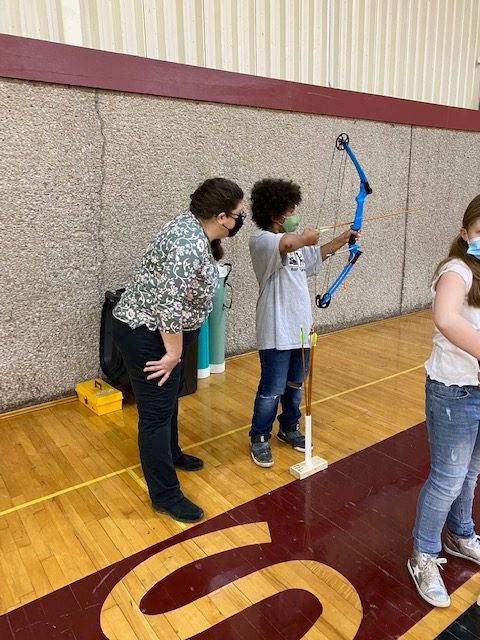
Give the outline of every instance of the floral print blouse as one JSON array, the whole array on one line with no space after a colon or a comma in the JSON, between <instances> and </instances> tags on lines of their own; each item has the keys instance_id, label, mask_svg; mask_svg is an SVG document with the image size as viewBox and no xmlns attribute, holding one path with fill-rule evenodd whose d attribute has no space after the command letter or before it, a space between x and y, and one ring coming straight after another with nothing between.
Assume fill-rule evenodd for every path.
<instances>
[{"instance_id":1,"label":"floral print blouse","mask_svg":"<svg viewBox=\"0 0 480 640\"><path fill-rule=\"evenodd\" d=\"M113 315L119 320L128 323L132 330L144 324L151 331L158 330L168 333L177 333L197 329L202 325L212 308L212 300L218 284L218 269L212 254L210 242L199 222L189 210L178 215L161 229L147 250L133 280L128 286L113 311Z\"/></svg>"}]
</instances>

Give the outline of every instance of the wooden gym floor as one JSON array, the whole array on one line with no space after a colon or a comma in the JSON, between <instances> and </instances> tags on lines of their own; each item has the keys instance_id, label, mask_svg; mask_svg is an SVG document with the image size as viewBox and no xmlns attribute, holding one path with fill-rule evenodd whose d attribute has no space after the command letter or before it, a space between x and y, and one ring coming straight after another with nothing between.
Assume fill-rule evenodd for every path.
<instances>
[{"instance_id":1,"label":"wooden gym floor","mask_svg":"<svg viewBox=\"0 0 480 640\"><path fill-rule=\"evenodd\" d=\"M180 400L180 429L183 449L204 458L206 468L196 473L180 473L183 492L205 509L207 519L195 527L183 525L151 511L138 461L135 406L130 398L123 410L99 418L72 398L0 416L0 639L7 640L187 639L208 640L390 639L429 640L434 638L471 640L480 637L480 617L475 602L480 589L480 578L471 564L450 558L443 575L453 595L451 608L435 611L417 596L406 569L416 496L428 470L428 451L423 423L424 362L430 350L432 327L430 312L422 312L320 336L316 350L312 409L314 453L328 459L330 468L302 481L292 479L288 468L303 456L272 438L275 465L270 469L255 467L248 453L248 430L258 378L257 354L249 354L228 360L226 372L200 381L197 393Z\"/></svg>"}]
</instances>

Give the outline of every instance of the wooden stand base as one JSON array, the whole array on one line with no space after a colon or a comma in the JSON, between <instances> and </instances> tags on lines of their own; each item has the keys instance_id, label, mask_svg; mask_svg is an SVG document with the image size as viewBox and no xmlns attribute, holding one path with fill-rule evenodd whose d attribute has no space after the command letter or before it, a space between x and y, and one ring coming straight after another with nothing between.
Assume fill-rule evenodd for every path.
<instances>
[{"instance_id":1,"label":"wooden stand base","mask_svg":"<svg viewBox=\"0 0 480 640\"><path fill-rule=\"evenodd\" d=\"M311 457L311 463L307 465L306 461L303 461L294 465L290 466L290 473L298 479L303 479L312 475L327 468L329 463L324 459L318 456Z\"/></svg>"}]
</instances>

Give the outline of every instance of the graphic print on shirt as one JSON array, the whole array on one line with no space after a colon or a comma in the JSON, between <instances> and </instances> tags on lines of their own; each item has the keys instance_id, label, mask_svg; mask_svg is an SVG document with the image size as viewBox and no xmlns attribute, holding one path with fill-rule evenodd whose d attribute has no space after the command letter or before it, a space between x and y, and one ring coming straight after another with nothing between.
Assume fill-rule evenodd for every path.
<instances>
[{"instance_id":1,"label":"graphic print on shirt","mask_svg":"<svg viewBox=\"0 0 480 640\"><path fill-rule=\"evenodd\" d=\"M305 262L302 250L297 250L289 253L282 259L283 266L288 268L292 270L296 270L305 271Z\"/></svg>"}]
</instances>

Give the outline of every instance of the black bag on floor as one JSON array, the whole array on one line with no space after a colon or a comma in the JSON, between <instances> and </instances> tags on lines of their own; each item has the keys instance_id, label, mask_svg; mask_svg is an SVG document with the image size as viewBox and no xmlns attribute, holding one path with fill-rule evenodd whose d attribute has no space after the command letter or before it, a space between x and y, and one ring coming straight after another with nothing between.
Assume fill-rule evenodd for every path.
<instances>
[{"instance_id":1,"label":"black bag on floor","mask_svg":"<svg viewBox=\"0 0 480 640\"><path fill-rule=\"evenodd\" d=\"M105 294L105 300L102 308L100 336L100 366L108 382L117 387L124 386L129 383L129 377L120 352L114 342L112 334L112 312L125 289L121 288L113 292L108 290ZM195 392L197 388L197 373L198 341L196 341L187 349L184 359L184 369L182 385L179 396L183 396L191 394Z\"/></svg>"},{"instance_id":2,"label":"black bag on floor","mask_svg":"<svg viewBox=\"0 0 480 640\"><path fill-rule=\"evenodd\" d=\"M129 377L121 354L113 340L112 329L112 312L125 289L117 289L115 292L107 291L105 294L105 300L102 308L99 351L101 368L108 382L115 386L125 386L129 381Z\"/></svg>"}]
</instances>

